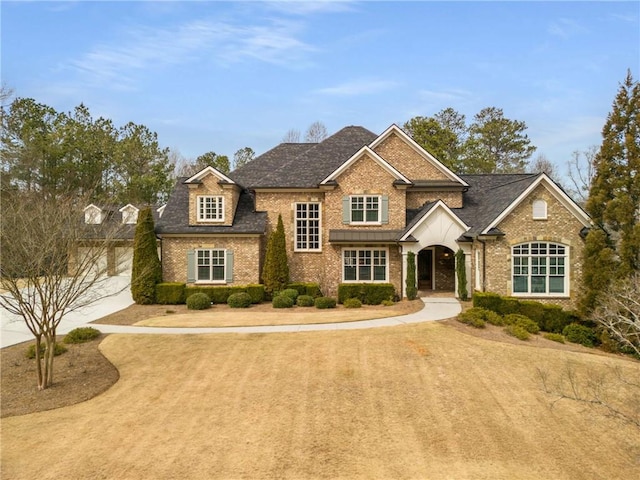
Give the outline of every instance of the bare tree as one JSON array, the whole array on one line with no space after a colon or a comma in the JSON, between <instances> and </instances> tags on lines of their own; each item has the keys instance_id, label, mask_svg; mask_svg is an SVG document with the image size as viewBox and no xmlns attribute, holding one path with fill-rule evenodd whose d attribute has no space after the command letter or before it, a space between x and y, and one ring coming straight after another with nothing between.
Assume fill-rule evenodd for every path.
<instances>
[{"instance_id":1,"label":"bare tree","mask_svg":"<svg viewBox=\"0 0 640 480\"><path fill-rule=\"evenodd\" d=\"M114 222L114 231L107 232L108 224L84 225L82 209L86 204L76 198L67 196L46 199L40 195L23 192L3 192L0 240L2 247L2 259L0 269L0 305L10 313L21 317L35 338L36 369L38 390L45 389L52 385L56 330L65 314L86 306L110 294L105 273L107 268L106 256L107 248L116 235L115 228L122 228Z\"/></svg>"},{"instance_id":2,"label":"bare tree","mask_svg":"<svg viewBox=\"0 0 640 480\"><path fill-rule=\"evenodd\" d=\"M14 94L14 90L6 85L7 84L2 83L0 87L0 105L3 106L8 103L12 99Z\"/></svg>"},{"instance_id":3,"label":"bare tree","mask_svg":"<svg viewBox=\"0 0 640 480\"><path fill-rule=\"evenodd\" d=\"M308 128L305 134L305 143L318 143L322 141L328 137L328 133L326 127L323 123L319 121L314 121Z\"/></svg>"},{"instance_id":4,"label":"bare tree","mask_svg":"<svg viewBox=\"0 0 640 480\"><path fill-rule=\"evenodd\" d=\"M283 143L300 143L300 137L301 139L300 131L296 129L289 129L283 137L282 140Z\"/></svg>"},{"instance_id":5,"label":"bare tree","mask_svg":"<svg viewBox=\"0 0 640 480\"><path fill-rule=\"evenodd\" d=\"M568 176L570 184L569 192L580 205L584 206L588 197L590 188L595 172L595 158L598 152L598 147L594 145L582 151L573 151L572 158L567 164L568 170Z\"/></svg>"},{"instance_id":6,"label":"bare tree","mask_svg":"<svg viewBox=\"0 0 640 480\"><path fill-rule=\"evenodd\" d=\"M602 299L592 315L593 319L599 324L625 349L635 352L640 357L640 272L636 272L629 278L612 285Z\"/></svg>"},{"instance_id":7,"label":"bare tree","mask_svg":"<svg viewBox=\"0 0 640 480\"><path fill-rule=\"evenodd\" d=\"M534 161L529 164L528 170L533 173L544 173L553 179L556 180L558 176L556 167L544 154L540 153L535 159Z\"/></svg>"}]
</instances>

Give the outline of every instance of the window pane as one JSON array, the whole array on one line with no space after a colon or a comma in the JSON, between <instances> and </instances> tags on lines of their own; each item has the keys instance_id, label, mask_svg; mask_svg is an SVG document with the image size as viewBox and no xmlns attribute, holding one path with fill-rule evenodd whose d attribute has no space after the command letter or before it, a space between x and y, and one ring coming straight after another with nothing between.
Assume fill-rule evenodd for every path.
<instances>
[{"instance_id":1,"label":"window pane","mask_svg":"<svg viewBox=\"0 0 640 480\"><path fill-rule=\"evenodd\" d=\"M523 276L514 276L513 279L513 289L514 293L528 293L527 278L529 277Z\"/></svg>"},{"instance_id":2,"label":"window pane","mask_svg":"<svg viewBox=\"0 0 640 480\"><path fill-rule=\"evenodd\" d=\"M532 276L531 279L531 293L546 293L546 277L542 276Z\"/></svg>"},{"instance_id":3,"label":"window pane","mask_svg":"<svg viewBox=\"0 0 640 480\"><path fill-rule=\"evenodd\" d=\"M224 266L214 266L212 269L213 273L212 280L224 280L225 278L224 270Z\"/></svg>"},{"instance_id":4,"label":"window pane","mask_svg":"<svg viewBox=\"0 0 640 480\"><path fill-rule=\"evenodd\" d=\"M356 267L350 266L345 266L344 269L344 280L347 281L355 281L356 279Z\"/></svg>"},{"instance_id":5,"label":"window pane","mask_svg":"<svg viewBox=\"0 0 640 480\"><path fill-rule=\"evenodd\" d=\"M360 266L359 271L359 280L364 281L371 280L371 267L369 266Z\"/></svg>"},{"instance_id":6,"label":"window pane","mask_svg":"<svg viewBox=\"0 0 640 480\"><path fill-rule=\"evenodd\" d=\"M564 293L564 277L550 277L549 280L549 289L550 293Z\"/></svg>"},{"instance_id":7,"label":"window pane","mask_svg":"<svg viewBox=\"0 0 640 480\"><path fill-rule=\"evenodd\" d=\"M197 271L197 280L209 280L210 268L209 266L198 266Z\"/></svg>"},{"instance_id":8,"label":"window pane","mask_svg":"<svg viewBox=\"0 0 640 480\"><path fill-rule=\"evenodd\" d=\"M382 266L375 266L374 269L374 276L373 280L380 281L386 281L386 267Z\"/></svg>"}]
</instances>

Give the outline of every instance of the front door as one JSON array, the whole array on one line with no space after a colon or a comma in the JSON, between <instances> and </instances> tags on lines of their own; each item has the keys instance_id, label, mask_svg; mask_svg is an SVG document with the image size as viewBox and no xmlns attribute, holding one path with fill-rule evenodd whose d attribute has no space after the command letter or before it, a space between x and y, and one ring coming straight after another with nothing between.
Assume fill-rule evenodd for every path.
<instances>
[{"instance_id":1,"label":"front door","mask_svg":"<svg viewBox=\"0 0 640 480\"><path fill-rule=\"evenodd\" d=\"M418 253L418 290L430 290L434 289L433 278L433 249L424 249Z\"/></svg>"}]
</instances>

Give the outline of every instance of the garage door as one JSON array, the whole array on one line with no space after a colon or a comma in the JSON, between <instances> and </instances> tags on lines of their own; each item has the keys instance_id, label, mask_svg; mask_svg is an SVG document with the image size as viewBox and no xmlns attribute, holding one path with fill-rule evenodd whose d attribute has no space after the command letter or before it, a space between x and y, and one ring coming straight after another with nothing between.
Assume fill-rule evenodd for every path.
<instances>
[{"instance_id":1,"label":"garage door","mask_svg":"<svg viewBox=\"0 0 640 480\"><path fill-rule=\"evenodd\" d=\"M115 259L116 263L115 267L116 275L125 276L131 276L133 256L133 247L115 247Z\"/></svg>"},{"instance_id":2,"label":"garage door","mask_svg":"<svg viewBox=\"0 0 640 480\"><path fill-rule=\"evenodd\" d=\"M94 274L101 275L107 275L107 253L103 249L99 249L88 247L80 247L78 250L79 261L83 263L86 262L93 265L91 269Z\"/></svg>"}]
</instances>

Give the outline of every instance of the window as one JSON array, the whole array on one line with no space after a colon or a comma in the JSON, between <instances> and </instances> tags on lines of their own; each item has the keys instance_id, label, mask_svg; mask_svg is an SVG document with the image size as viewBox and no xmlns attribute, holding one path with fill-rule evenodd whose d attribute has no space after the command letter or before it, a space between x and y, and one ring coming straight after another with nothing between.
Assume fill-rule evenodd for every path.
<instances>
[{"instance_id":1,"label":"window","mask_svg":"<svg viewBox=\"0 0 640 480\"><path fill-rule=\"evenodd\" d=\"M513 294L531 295L568 296L568 280L567 261L568 247L557 243L534 242L517 245L512 248L513 283L512 288Z\"/></svg>"},{"instance_id":2,"label":"window","mask_svg":"<svg viewBox=\"0 0 640 480\"><path fill-rule=\"evenodd\" d=\"M380 196L351 196L351 223L380 223Z\"/></svg>"},{"instance_id":3,"label":"window","mask_svg":"<svg viewBox=\"0 0 640 480\"><path fill-rule=\"evenodd\" d=\"M221 196L199 196L197 199L197 217L198 221L209 221L220 222L224 221L224 198Z\"/></svg>"},{"instance_id":4,"label":"window","mask_svg":"<svg viewBox=\"0 0 640 480\"><path fill-rule=\"evenodd\" d=\"M196 250L196 281L223 282L225 281L225 250L208 250Z\"/></svg>"},{"instance_id":5,"label":"window","mask_svg":"<svg viewBox=\"0 0 640 480\"><path fill-rule=\"evenodd\" d=\"M351 249L347 249L343 251L343 281L383 282L387 281L387 250Z\"/></svg>"},{"instance_id":6,"label":"window","mask_svg":"<svg viewBox=\"0 0 640 480\"><path fill-rule=\"evenodd\" d=\"M102 223L102 211L96 207L90 207L84 210L85 222L87 224L92 224L96 225Z\"/></svg>"},{"instance_id":7,"label":"window","mask_svg":"<svg viewBox=\"0 0 640 480\"><path fill-rule=\"evenodd\" d=\"M532 208L532 219L547 219L547 205L546 200L538 199L533 201Z\"/></svg>"},{"instance_id":8,"label":"window","mask_svg":"<svg viewBox=\"0 0 640 480\"><path fill-rule=\"evenodd\" d=\"M137 223L138 211L133 209L127 209L122 212L122 220L124 224L133 224Z\"/></svg>"},{"instance_id":9,"label":"window","mask_svg":"<svg viewBox=\"0 0 640 480\"><path fill-rule=\"evenodd\" d=\"M320 223L320 203L296 203L295 244L295 250L302 251L321 251Z\"/></svg>"}]
</instances>

